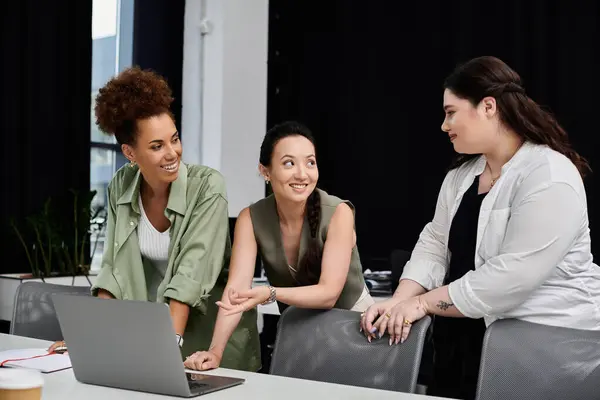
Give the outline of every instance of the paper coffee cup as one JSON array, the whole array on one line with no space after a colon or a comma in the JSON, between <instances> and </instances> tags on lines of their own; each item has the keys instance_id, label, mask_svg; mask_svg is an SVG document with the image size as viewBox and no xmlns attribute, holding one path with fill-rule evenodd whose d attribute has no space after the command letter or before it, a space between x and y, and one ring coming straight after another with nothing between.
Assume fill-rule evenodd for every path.
<instances>
[{"instance_id":1,"label":"paper coffee cup","mask_svg":"<svg viewBox=\"0 0 600 400\"><path fill-rule=\"evenodd\" d=\"M40 400L41 398L44 381L42 376L39 372L32 370L13 368L0 368L0 400Z\"/></svg>"}]
</instances>

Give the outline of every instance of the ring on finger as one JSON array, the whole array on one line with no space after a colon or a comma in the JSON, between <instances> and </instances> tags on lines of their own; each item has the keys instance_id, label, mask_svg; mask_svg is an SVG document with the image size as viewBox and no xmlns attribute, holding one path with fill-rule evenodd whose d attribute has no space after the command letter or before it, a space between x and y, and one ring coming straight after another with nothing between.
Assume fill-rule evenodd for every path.
<instances>
[{"instance_id":1,"label":"ring on finger","mask_svg":"<svg viewBox=\"0 0 600 400\"><path fill-rule=\"evenodd\" d=\"M409 326L412 325L412 322L407 319L404 319L404 322L403 322L405 326Z\"/></svg>"},{"instance_id":2,"label":"ring on finger","mask_svg":"<svg viewBox=\"0 0 600 400\"><path fill-rule=\"evenodd\" d=\"M388 312L386 312L385 315L385 317L390 318L391 318L391 314Z\"/></svg>"}]
</instances>

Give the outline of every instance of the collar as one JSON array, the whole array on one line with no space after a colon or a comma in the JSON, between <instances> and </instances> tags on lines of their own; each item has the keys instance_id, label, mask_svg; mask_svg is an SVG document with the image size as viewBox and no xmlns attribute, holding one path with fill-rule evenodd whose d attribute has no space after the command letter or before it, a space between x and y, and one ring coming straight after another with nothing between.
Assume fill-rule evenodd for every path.
<instances>
[{"instance_id":1,"label":"collar","mask_svg":"<svg viewBox=\"0 0 600 400\"><path fill-rule=\"evenodd\" d=\"M187 183L187 167L181 160L177 179L171 184L167 206L168 209L182 215L185 213L186 207ZM140 212L137 200L139 196L140 187L142 180L140 169L136 166L135 176L128 187L120 197L117 202L118 205L125 204L129 204L134 211L139 214Z\"/></svg>"},{"instance_id":2,"label":"collar","mask_svg":"<svg viewBox=\"0 0 600 400\"><path fill-rule=\"evenodd\" d=\"M532 149L536 145L534 145L528 141L524 141L524 142L510 160L503 165L501 169L501 176L514 164L518 163L518 161ZM485 169L487 161L486 155L481 155L477 160L473 168L474 175L480 175Z\"/></svg>"}]
</instances>

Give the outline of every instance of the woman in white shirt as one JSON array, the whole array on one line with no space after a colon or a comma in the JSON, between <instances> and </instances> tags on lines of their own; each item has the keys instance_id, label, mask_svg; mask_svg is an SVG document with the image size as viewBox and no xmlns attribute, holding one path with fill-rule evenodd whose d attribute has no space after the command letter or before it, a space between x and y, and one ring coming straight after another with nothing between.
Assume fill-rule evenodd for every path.
<instances>
[{"instance_id":1,"label":"woman in white shirt","mask_svg":"<svg viewBox=\"0 0 600 400\"><path fill-rule=\"evenodd\" d=\"M434 217L425 227L405 268L393 298L373 305L361 317L361 329L370 341L388 332L390 345L405 341L413 323L428 314L434 315L434 375L429 394L463 399L474 398L482 343L486 327L497 319L514 318L542 324L600 331L600 268L592 262L585 188L581 179L590 167L572 148L565 132L555 119L524 93L519 75L498 58L481 56L458 67L445 81L444 102L445 118L442 125L459 156L445 178L440 191Z\"/></svg>"}]
</instances>

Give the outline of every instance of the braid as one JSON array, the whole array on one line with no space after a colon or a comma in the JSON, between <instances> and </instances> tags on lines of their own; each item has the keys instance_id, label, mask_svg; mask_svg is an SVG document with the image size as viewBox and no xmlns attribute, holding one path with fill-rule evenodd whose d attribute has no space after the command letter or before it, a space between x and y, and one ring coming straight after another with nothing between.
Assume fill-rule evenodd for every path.
<instances>
[{"instance_id":1,"label":"braid","mask_svg":"<svg viewBox=\"0 0 600 400\"><path fill-rule=\"evenodd\" d=\"M525 91L523 87L519 83L510 81L509 82L492 84L487 90L487 93L489 96L498 97L508 93L515 93L525 95Z\"/></svg>"},{"instance_id":2,"label":"braid","mask_svg":"<svg viewBox=\"0 0 600 400\"><path fill-rule=\"evenodd\" d=\"M310 229L311 239L304 256L299 264L297 279L301 285L310 285L318 283L320 277L321 267L321 259L322 255L318 243L317 236L321 218L321 203L320 194L316 188L307 199L306 208L307 217Z\"/></svg>"},{"instance_id":3,"label":"braid","mask_svg":"<svg viewBox=\"0 0 600 400\"><path fill-rule=\"evenodd\" d=\"M307 216L310 228L311 236L312 239L316 239L316 237L321 217L320 196L319 191L315 189L312 193L307 200L307 204L306 208Z\"/></svg>"}]
</instances>

